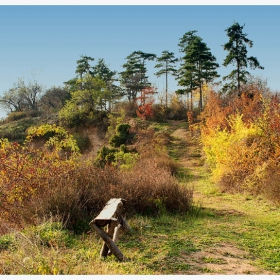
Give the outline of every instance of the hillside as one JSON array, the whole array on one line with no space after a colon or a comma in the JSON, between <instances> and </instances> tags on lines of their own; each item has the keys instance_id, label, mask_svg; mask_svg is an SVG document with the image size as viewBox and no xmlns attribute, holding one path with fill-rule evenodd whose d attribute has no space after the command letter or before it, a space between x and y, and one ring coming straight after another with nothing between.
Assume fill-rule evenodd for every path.
<instances>
[{"instance_id":1,"label":"hillside","mask_svg":"<svg viewBox=\"0 0 280 280\"><path fill-rule=\"evenodd\" d=\"M180 165L176 176L180 183L189 187L193 188L194 193L192 210L184 214L172 214L163 209L158 216L137 215L128 219L128 223L134 230L130 233L122 233L119 242L119 247L126 257L126 261L119 263L113 255L104 261L99 259L99 251L101 247L101 241L94 232L90 231L87 235L77 236L58 228L50 229L48 222L37 231L43 232L50 245L46 246L39 244L33 229L29 229L16 235L21 244L15 252L4 237L0 238L0 246L1 254L0 261L2 274L152 274L183 274L187 275L204 274L278 274L280 270L280 210L265 200L260 196L254 197L244 194L234 194L222 193L216 185L210 180L210 174L205 161L200 142L200 134L196 131L192 132L188 130L186 121L171 121L164 124L153 124L153 126L169 135L169 141L165 142L169 155ZM93 129L86 132L94 147L100 146L103 144ZM136 139L147 143L145 130ZM92 149L89 155L93 156L97 150Z\"/></svg>"}]
</instances>

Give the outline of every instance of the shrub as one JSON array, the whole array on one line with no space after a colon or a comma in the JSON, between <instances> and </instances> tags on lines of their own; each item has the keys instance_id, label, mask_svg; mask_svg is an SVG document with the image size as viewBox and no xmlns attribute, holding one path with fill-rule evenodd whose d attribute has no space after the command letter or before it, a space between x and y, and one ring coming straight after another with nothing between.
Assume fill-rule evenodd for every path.
<instances>
[{"instance_id":1,"label":"shrub","mask_svg":"<svg viewBox=\"0 0 280 280\"><path fill-rule=\"evenodd\" d=\"M134 106L133 102L125 101L123 102L119 102L115 104L114 109L115 112L121 112L123 110L125 113L125 117L132 117L132 118L137 116L135 108L135 104Z\"/></svg>"},{"instance_id":2,"label":"shrub","mask_svg":"<svg viewBox=\"0 0 280 280\"><path fill-rule=\"evenodd\" d=\"M120 171L121 176L119 185L122 187L113 191L119 194L119 196L127 200L126 208L129 213L154 214L158 214L161 210L158 206L158 201L160 200L163 206L167 211L174 212L186 212L189 210L192 203L192 191L184 186L180 186L176 180L165 168L161 168L154 164L153 159L146 159L137 162L133 168L126 171Z\"/></svg>"},{"instance_id":3,"label":"shrub","mask_svg":"<svg viewBox=\"0 0 280 280\"><path fill-rule=\"evenodd\" d=\"M163 105L157 104L153 104L153 116L150 118L154 121L158 122L162 122L166 121L167 117L168 113L167 115L168 108L167 108Z\"/></svg>"},{"instance_id":4,"label":"shrub","mask_svg":"<svg viewBox=\"0 0 280 280\"><path fill-rule=\"evenodd\" d=\"M128 135L129 135L129 131L130 125L125 123L117 125L116 130L116 134L111 137L109 141L110 145L114 147L120 147L121 145L126 143Z\"/></svg>"},{"instance_id":5,"label":"shrub","mask_svg":"<svg viewBox=\"0 0 280 280\"><path fill-rule=\"evenodd\" d=\"M280 204L280 176L279 167L277 163L272 161L273 162L271 162L267 164L263 164L263 168L260 173L259 176L255 176L254 179L258 177L258 181L256 183L258 187L259 193L261 193L268 199L274 203L279 206Z\"/></svg>"},{"instance_id":6,"label":"shrub","mask_svg":"<svg viewBox=\"0 0 280 280\"><path fill-rule=\"evenodd\" d=\"M244 94L239 98L235 98L224 100L216 94L212 92L209 97L209 99L202 117L204 124L202 127L202 140L208 163L212 171L213 177L221 186L223 191L241 191L249 192L253 194L262 194L275 202L280 201L280 197L278 194L279 174L276 167L279 163L280 127L280 122L279 105L280 101L278 96L264 97L255 88L250 86ZM274 175L269 171L274 170Z\"/></svg>"},{"instance_id":7,"label":"shrub","mask_svg":"<svg viewBox=\"0 0 280 280\"><path fill-rule=\"evenodd\" d=\"M108 200L114 197L120 197L126 200L126 211L127 215L142 213L155 215L159 212L158 199L168 211L177 211L181 212L188 211L192 201L192 192L185 187L181 187L172 175L164 168L155 165L153 159L138 160L130 169L119 169L112 166L101 168L85 162L78 162L70 159L66 161L56 157L54 153L48 154L41 151L2 141L1 146L0 184L1 190L1 218L8 222L16 222L19 226L27 223L38 224L50 216L58 216L65 226L76 231L87 230L89 221L102 210Z\"/></svg>"},{"instance_id":8,"label":"shrub","mask_svg":"<svg viewBox=\"0 0 280 280\"><path fill-rule=\"evenodd\" d=\"M240 181L240 177L245 178L241 175L253 171L248 169L251 166L250 161L255 160L252 156L254 153L253 147L247 139L256 137L260 133L254 124L247 128L242 119L242 115L238 115L230 118L228 121L230 123L231 131L223 130L214 130L207 135L203 135L204 150L206 154L208 162L212 170L215 180L218 181L223 177L229 177L231 173L235 177L236 181Z\"/></svg>"},{"instance_id":9,"label":"shrub","mask_svg":"<svg viewBox=\"0 0 280 280\"><path fill-rule=\"evenodd\" d=\"M177 94L173 94L171 98L171 101L169 106L170 110L169 115L168 113L168 118L174 120L174 119L179 120L186 119L186 110L185 105L180 99Z\"/></svg>"},{"instance_id":10,"label":"shrub","mask_svg":"<svg viewBox=\"0 0 280 280\"><path fill-rule=\"evenodd\" d=\"M113 167L106 166L102 169L90 165L86 166L81 166L72 171L71 174L66 174L55 179L49 181L50 188L48 192L44 191L38 192L26 209L32 212L38 216L43 217L50 213L61 217L65 225L69 228L77 230L77 225L81 225L81 221L84 221L85 230L87 230L89 221L101 211L108 200L114 197L120 197L126 200L125 209L126 215L141 214L149 214L154 215L158 213L158 209L157 200L161 200L163 205L167 211L176 212L184 212L188 211L192 202L192 191L179 185L178 183L165 169L156 167L153 163L147 160L144 165L138 163L132 168L128 170L119 170Z\"/></svg>"},{"instance_id":11,"label":"shrub","mask_svg":"<svg viewBox=\"0 0 280 280\"><path fill-rule=\"evenodd\" d=\"M74 140L75 140L78 147L81 153L83 153L87 150L91 148L92 145L91 144L90 140L88 136L84 136L78 133L74 133L73 136Z\"/></svg>"},{"instance_id":12,"label":"shrub","mask_svg":"<svg viewBox=\"0 0 280 280\"><path fill-rule=\"evenodd\" d=\"M136 112L137 116L142 119L145 120L150 117L153 116L153 104L155 100L153 97L154 94L156 89L152 87L147 87L143 89L142 89L138 98L137 96L135 102Z\"/></svg>"},{"instance_id":13,"label":"shrub","mask_svg":"<svg viewBox=\"0 0 280 280\"><path fill-rule=\"evenodd\" d=\"M15 239L13 235L2 235L4 236L0 236L0 253L3 249L4 250L8 249L11 244L13 244L13 243Z\"/></svg>"},{"instance_id":14,"label":"shrub","mask_svg":"<svg viewBox=\"0 0 280 280\"><path fill-rule=\"evenodd\" d=\"M116 148L102 147L99 153L99 166L90 162L81 161L76 152L66 158L60 157L58 151L67 145L77 144L64 128L56 126L44 125L29 130L28 140L22 145L4 140L0 140L0 186L1 192L0 219L10 223L16 222L20 227L28 223L38 224L52 216L58 217L61 222L68 228L78 232L88 230L88 224L102 209L108 200L114 197L120 197L126 200L126 215L141 214L148 214L155 215L160 213L163 208L172 212L187 212L192 202L192 191L180 185L172 175L176 168L168 157L168 152L162 149L162 145L153 140L154 132L140 128L139 131L143 132L143 145L142 150L138 141L138 154L133 152L123 144ZM116 134L128 136L130 124L122 123L116 126ZM35 139L42 139L53 145L53 149L36 149Z\"/></svg>"},{"instance_id":15,"label":"shrub","mask_svg":"<svg viewBox=\"0 0 280 280\"><path fill-rule=\"evenodd\" d=\"M114 155L114 161L112 162L113 166L120 167L118 168L125 169L129 169L133 167L139 158L139 154L137 153L133 153L129 152L125 149L120 149L120 151L116 152ZM124 146L123 144L121 147Z\"/></svg>"},{"instance_id":16,"label":"shrub","mask_svg":"<svg viewBox=\"0 0 280 280\"><path fill-rule=\"evenodd\" d=\"M54 151L60 153L64 152L64 155L68 157L72 154L79 154L79 148L76 141L73 136L66 131L63 127L57 126L55 124L51 125L50 124L46 124L37 127L33 126L33 127L28 128L27 133L28 134L26 138L28 143L32 143L37 139L41 139L45 140L45 146Z\"/></svg>"},{"instance_id":17,"label":"shrub","mask_svg":"<svg viewBox=\"0 0 280 280\"><path fill-rule=\"evenodd\" d=\"M122 110L121 108L120 113L110 113L108 116L108 120L109 124L107 132L107 135L110 137L115 134L116 130L116 127L122 123L124 123L125 119L125 112L123 108Z\"/></svg>"},{"instance_id":18,"label":"shrub","mask_svg":"<svg viewBox=\"0 0 280 280\"><path fill-rule=\"evenodd\" d=\"M101 146L103 147L98 151L97 156L95 160L95 162L98 166L103 167L105 167L105 165L110 165L113 161L114 163L115 158L115 154L118 150L114 148L111 149L111 148L105 146Z\"/></svg>"},{"instance_id":19,"label":"shrub","mask_svg":"<svg viewBox=\"0 0 280 280\"><path fill-rule=\"evenodd\" d=\"M4 220L12 222L16 221L20 225L23 220L31 220L34 218L29 215L25 205L30 206L34 197L42 191L48 194L52 186L51 182L58 180L59 176L67 176L75 165L75 161L71 159L65 161L60 159L55 151L51 153L36 149L29 145L21 145L17 143L11 143L6 139L0 139L0 180L1 196L0 215Z\"/></svg>"}]
</instances>

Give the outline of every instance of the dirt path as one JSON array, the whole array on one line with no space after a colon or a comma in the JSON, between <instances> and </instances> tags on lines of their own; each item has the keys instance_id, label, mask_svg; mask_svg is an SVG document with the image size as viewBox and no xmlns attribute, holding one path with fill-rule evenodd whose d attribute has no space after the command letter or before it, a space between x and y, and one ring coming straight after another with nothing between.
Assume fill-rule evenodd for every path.
<instances>
[{"instance_id":1,"label":"dirt path","mask_svg":"<svg viewBox=\"0 0 280 280\"><path fill-rule=\"evenodd\" d=\"M235 205L230 204L220 196L214 196L208 195L202 192L200 186L203 182L206 171L204 159L199 141L199 136L197 132L191 133L186 127L186 123L173 121L172 124L172 144L173 155L183 170L187 175L186 179L193 184L194 190L194 202L198 204L203 208L207 208L226 215L233 213L237 215L243 215L242 211L236 209ZM213 244L200 251L180 256L182 261L192 266L191 274L259 274L274 274L251 265L252 261L249 256L249 253L234 246L233 244L221 242L220 244Z\"/></svg>"}]
</instances>

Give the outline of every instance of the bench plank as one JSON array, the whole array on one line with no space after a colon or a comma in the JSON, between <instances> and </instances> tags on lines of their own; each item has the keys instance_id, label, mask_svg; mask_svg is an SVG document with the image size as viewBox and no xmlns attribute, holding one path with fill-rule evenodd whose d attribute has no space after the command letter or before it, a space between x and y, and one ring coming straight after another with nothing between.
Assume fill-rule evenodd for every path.
<instances>
[{"instance_id":1,"label":"bench plank","mask_svg":"<svg viewBox=\"0 0 280 280\"><path fill-rule=\"evenodd\" d=\"M94 222L100 226L103 227L108 224L109 224L110 221L115 219L116 218L115 215L119 208L123 206L123 203L121 198L114 198L109 200L103 209L100 213L93 221Z\"/></svg>"}]
</instances>

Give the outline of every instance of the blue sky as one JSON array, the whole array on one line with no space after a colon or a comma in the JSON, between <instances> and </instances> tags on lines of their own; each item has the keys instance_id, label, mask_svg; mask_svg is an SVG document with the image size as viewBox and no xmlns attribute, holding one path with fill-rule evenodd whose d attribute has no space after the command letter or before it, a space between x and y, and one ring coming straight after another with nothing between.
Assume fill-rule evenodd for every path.
<instances>
[{"instance_id":1,"label":"blue sky","mask_svg":"<svg viewBox=\"0 0 280 280\"><path fill-rule=\"evenodd\" d=\"M18 78L24 78L27 82L33 74L46 90L53 86L63 86L63 82L75 77L76 62L82 54L95 58L94 65L99 58L103 58L111 70L122 71L122 65L126 62L125 58L134 51L139 50L160 55L163 50L174 51L176 58L181 56L178 46L179 40L185 33L191 30L197 30L199 35L208 46L220 65L218 71L221 76L226 75L232 70L221 65L227 54L222 47L228 40L225 30L235 22L245 26L243 30L254 43L253 47L248 49L248 55L257 57L264 70L249 70L253 75L267 79L269 87L273 90L280 90L280 81L278 70L280 63L279 47L280 43L280 6L262 5L162 5L81 5L42 5L38 6L24 5L0 6L0 49L0 95L5 91L11 88ZM157 87L159 91L164 91L164 77L156 79L154 66L155 62L148 63L150 81ZM177 88L177 82L170 77L169 91L174 92ZM0 111L0 118L5 115L5 111Z\"/></svg>"}]
</instances>

